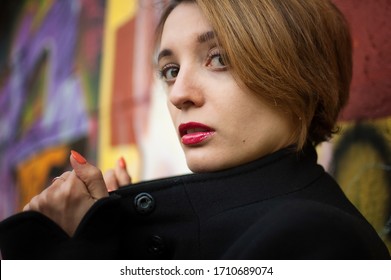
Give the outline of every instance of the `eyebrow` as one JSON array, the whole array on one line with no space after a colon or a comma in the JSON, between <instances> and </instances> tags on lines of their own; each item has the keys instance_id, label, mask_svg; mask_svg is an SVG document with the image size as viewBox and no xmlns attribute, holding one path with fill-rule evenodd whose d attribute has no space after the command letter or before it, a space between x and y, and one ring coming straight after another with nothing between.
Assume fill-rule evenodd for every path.
<instances>
[{"instance_id":1,"label":"eyebrow","mask_svg":"<svg viewBox=\"0 0 391 280\"><path fill-rule=\"evenodd\" d=\"M215 39L215 33L212 31L208 31L206 32L205 32L197 36L197 42L201 44L202 43L204 43L211 40Z\"/></svg>"},{"instance_id":2,"label":"eyebrow","mask_svg":"<svg viewBox=\"0 0 391 280\"><path fill-rule=\"evenodd\" d=\"M157 62L159 62L161 58L168 56L172 56L173 54L174 53L170 50L168 49L164 49L160 52L159 53L157 58Z\"/></svg>"},{"instance_id":3,"label":"eyebrow","mask_svg":"<svg viewBox=\"0 0 391 280\"><path fill-rule=\"evenodd\" d=\"M208 32L201 33L201 34L197 36L196 42L200 44L202 44L215 39L215 33L212 31L206 31ZM169 49L162 49L164 50L160 51L157 58L157 62L158 62L164 57L173 55L173 52Z\"/></svg>"}]
</instances>

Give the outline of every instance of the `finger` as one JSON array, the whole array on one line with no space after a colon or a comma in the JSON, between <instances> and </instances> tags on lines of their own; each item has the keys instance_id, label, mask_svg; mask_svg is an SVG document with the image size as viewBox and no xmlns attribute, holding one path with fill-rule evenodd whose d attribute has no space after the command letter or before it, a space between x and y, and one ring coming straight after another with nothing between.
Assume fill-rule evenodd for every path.
<instances>
[{"instance_id":1,"label":"finger","mask_svg":"<svg viewBox=\"0 0 391 280\"><path fill-rule=\"evenodd\" d=\"M25 206L25 210L34 210L42 213L51 219L63 228L71 237L83 217L90 207L97 201L92 197L85 184L76 174L75 171L67 172L65 182L59 179L57 181L62 183L57 184L53 184L44 190L43 192L32 199L29 204Z\"/></svg>"},{"instance_id":2,"label":"finger","mask_svg":"<svg viewBox=\"0 0 391 280\"><path fill-rule=\"evenodd\" d=\"M75 171L72 171L64 184L58 189L62 192L55 192L50 199L63 207L58 209L61 210L53 212L52 219L58 222L69 236L73 236L74 232L87 211L96 201L100 197L96 198L91 195L84 182L77 176Z\"/></svg>"},{"instance_id":3,"label":"finger","mask_svg":"<svg viewBox=\"0 0 391 280\"><path fill-rule=\"evenodd\" d=\"M57 183L64 183L70 174L71 172L69 171L67 171L65 172L59 176L55 177L54 179L53 177L52 184Z\"/></svg>"},{"instance_id":4,"label":"finger","mask_svg":"<svg viewBox=\"0 0 391 280\"><path fill-rule=\"evenodd\" d=\"M115 171L112 169L110 169L105 172L103 176L104 178L105 184L106 182L106 187L108 191L113 191L118 189L119 187L119 185L116 178Z\"/></svg>"},{"instance_id":5,"label":"finger","mask_svg":"<svg viewBox=\"0 0 391 280\"><path fill-rule=\"evenodd\" d=\"M74 201L79 201L87 199L90 200L94 200L96 197L92 196L85 184L77 175L75 171L72 171L69 175L65 183L58 189L52 188L53 192L50 197L50 200L54 201L58 201L60 204L65 197L69 201L76 202Z\"/></svg>"},{"instance_id":6,"label":"finger","mask_svg":"<svg viewBox=\"0 0 391 280\"><path fill-rule=\"evenodd\" d=\"M75 151L71 151L70 160L71 165L74 169L75 173L80 180L83 181L89 192L91 196L97 199L108 196L108 194L104 180L101 171L96 167L88 163L85 158Z\"/></svg>"},{"instance_id":7,"label":"finger","mask_svg":"<svg viewBox=\"0 0 391 280\"><path fill-rule=\"evenodd\" d=\"M28 202L23 208L22 211L29 211L30 210L30 206Z\"/></svg>"},{"instance_id":8,"label":"finger","mask_svg":"<svg viewBox=\"0 0 391 280\"><path fill-rule=\"evenodd\" d=\"M125 159L122 156L117 162L117 164L114 170L116 179L117 179L119 186L123 186L127 185L131 183L131 177L127 171L127 168Z\"/></svg>"},{"instance_id":9,"label":"finger","mask_svg":"<svg viewBox=\"0 0 391 280\"><path fill-rule=\"evenodd\" d=\"M28 203L23 207L23 211L28 211L32 210L39 211L39 202L38 204L39 195L34 196L32 199L31 199L29 203Z\"/></svg>"},{"instance_id":10,"label":"finger","mask_svg":"<svg viewBox=\"0 0 391 280\"><path fill-rule=\"evenodd\" d=\"M67 171L65 172L60 176L66 180L70 175L72 172L71 171Z\"/></svg>"}]
</instances>

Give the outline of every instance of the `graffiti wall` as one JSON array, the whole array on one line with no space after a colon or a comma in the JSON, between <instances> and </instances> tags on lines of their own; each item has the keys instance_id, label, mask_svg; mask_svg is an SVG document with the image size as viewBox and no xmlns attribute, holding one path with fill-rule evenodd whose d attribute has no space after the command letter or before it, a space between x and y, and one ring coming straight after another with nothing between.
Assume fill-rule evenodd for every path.
<instances>
[{"instance_id":1,"label":"graffiti wall","mask_svg":"<svg viewBox=\"0 0 391 280\"><path fill-rule=\"evenodd\" d=\"M79 151L91 162L98 165L103 171L112 167L120 156L124 156L134 181L165 176L187 172L184 160L176 140L165 109L164 93L155 85L151 65L151 46L154 26L158 18L159 6L156 1L118 0L111 1L99 0L50 0L26 1L6 1L0 15L2 22L0 26L1 43L0 62L0 220L18 211L34 196L50 184L52 178L70 169L68 162L71 149Z\"/></svg>"},{"instance_id":2,"label":"graffiti wall","mask_svg":"<svg viewBox=\"0 0 391 280\"><path fill-rule=\"evenodd\" d=\"M6 36L6 42L2 40L2 53L0 99L0 147L1 205L0 216L3 217L15 211L45 185L50 177L66 168L67 163L66 159L69 147L83 150L87 142L96 147L96 138L89 130L97 108L96 83L99 79L101 46L96 45L102 34L105 7L103 2L79 1L76 6L74 1L7 1L13 13L1 27Z\"/></svg>"},{"instance_id":3,"label":"graffiti wall","mask_svg":"<svg viewBox=\"0 0 391 280\"><path fill-rule=\"evenodd\" d=\"M324 144L320 149L320 161L335 177L349 198L372 224L391 250L391 55L390 51L391 47L391 2L387 0L368 1L362 0L334 0L338 7L342 10L350 24L353 40L354 51L353 55L354 65L350 101L340 117L341 133L330 143Z\"/></svg>"}]
</instances>

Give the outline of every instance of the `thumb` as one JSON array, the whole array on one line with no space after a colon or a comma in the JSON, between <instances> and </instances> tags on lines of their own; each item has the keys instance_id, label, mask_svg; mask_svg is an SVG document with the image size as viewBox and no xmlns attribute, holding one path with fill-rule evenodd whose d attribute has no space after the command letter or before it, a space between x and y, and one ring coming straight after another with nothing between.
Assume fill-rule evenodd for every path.
<instances>
[{"instance_id":1,"label":"thumb","mask_svg":"<svg viewBox=\"0 0 391 280\"><path fill-rule=\"evenodd\" d=\"M77 176L86 186L88 191L93 198L98 199L109 196L108 194L102 173L98 168L88 163L86 159L77 152L72 149L70 157L70 162Z\"/></svg>"},{"instance_id":2,"label":"thumb","mask_svg":"<svg viewBox=\"0 0 391 280\"><path fill-rule=\"evenodd\" d=\"M117 164L114 170L119 187L127 185L131 183L131 177L127 171L126 162L124 158L122 156L117 162Z\"/></svg>"}]
</instances>

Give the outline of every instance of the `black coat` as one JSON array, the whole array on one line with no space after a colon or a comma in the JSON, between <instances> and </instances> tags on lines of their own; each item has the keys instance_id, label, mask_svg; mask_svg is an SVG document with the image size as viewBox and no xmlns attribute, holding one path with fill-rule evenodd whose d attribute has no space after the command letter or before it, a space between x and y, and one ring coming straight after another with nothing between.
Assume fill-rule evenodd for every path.
<instances>
[{"instance_id":1,"label":"black coat","mask_svg":"<svg viewBox=\"0 0 391 280\"><path fill-rule=\"evenodd\" d=\"M221 172L180 176L135 184L112 193L110 197L97 201L84 217L72 238L53 222L39 213L30 211L17 214L0 223L0 247L4 259L390 259L389 252L373 228L347 199L335 181L316 162L316 151L310 146L300 156L289 149L285 149L253 162Z\"/></svg>"}]
</instances>

